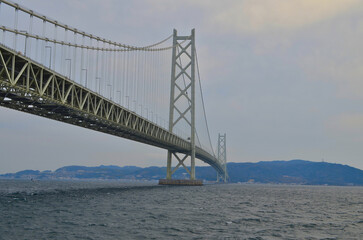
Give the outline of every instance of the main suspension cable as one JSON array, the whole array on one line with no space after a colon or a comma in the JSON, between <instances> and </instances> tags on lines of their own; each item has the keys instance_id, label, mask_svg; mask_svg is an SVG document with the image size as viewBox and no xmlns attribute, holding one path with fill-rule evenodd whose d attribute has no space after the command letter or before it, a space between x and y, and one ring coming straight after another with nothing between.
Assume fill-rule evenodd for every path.
<instances>
[{"instance_id":1,"label":"main suspension cable","mask_svg":"<svg viewBox=\"0 0 363 240\"><path fill-rule=\"evenodd\" d=\"M83 36L101 41L117 47L121 47L132 50L145 50L154 47L163 43L168 40L173 36L171 35L167 37L167 38L161 41L151 45L141 47L124 44L115 42L87 33L83 31L78 30L78 29L59 22L41 14L29 9L11 1L5 0L1 0L0 3L3 3L8 5L16 9L16 11L20 10L21 11L37 18L38 18L44 22L44 23L47 22L54 25L70 31L74 33L75 34L79 34ZM172 49L172 46L168 47Z\"/></svg>"},{"instance_id":2,"label":"main suspension cable","mask_svg":"<svg viewBox=\"0 0 363 240\"><path fill-rule=\"evenodd\" d=\"M203 95L201 82L200 78L200 74L198 61L197 52L195 48L195 51L196 60L197 68L198 78L200 89L201 97L203 109L205 121L208 135L210 146L214 156L215 156L215 154L214 150L212 146L210 134L207 119L206 112L205 108L204 99Z\"/></svg>"}]
</instances>

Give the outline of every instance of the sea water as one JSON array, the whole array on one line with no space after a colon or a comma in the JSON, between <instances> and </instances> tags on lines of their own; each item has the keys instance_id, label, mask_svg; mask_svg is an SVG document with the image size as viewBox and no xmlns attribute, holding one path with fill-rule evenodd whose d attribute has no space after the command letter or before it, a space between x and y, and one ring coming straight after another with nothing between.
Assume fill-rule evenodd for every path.
<instances>
[{"instance_id":1,"label":"sea water","mask_svg":"<svg viewBox=\"0 0 363 240\"><path fill-rule=\"evenodd\" d=\"M308 186L278 185L217 184L201 186L159 186L155 183L140 182L135 184L118 181L41 181L19 180L0 180L0 239L150 239L359 239L363 239L363 187Z\"/></svg>"}]
</instances>

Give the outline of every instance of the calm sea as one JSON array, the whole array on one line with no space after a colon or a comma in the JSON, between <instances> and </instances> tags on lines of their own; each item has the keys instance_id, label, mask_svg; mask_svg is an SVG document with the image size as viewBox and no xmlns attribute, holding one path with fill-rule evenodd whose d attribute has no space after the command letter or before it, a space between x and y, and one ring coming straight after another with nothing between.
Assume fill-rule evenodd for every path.
<instances>
[{"instance_id":1,"label":"calm sea","mask_svg":"<svg viewBox=\"0 0 363 240\"><path fill-rule=\"evenodd\" d=\"M188 187L158 186L154 183L133 183L97 181L38 181L0 180L0 239L123 239L363 239L363 187L302 186L227 184L223 185L207 185L200 187Z\"/></svg>"}]
</instances>

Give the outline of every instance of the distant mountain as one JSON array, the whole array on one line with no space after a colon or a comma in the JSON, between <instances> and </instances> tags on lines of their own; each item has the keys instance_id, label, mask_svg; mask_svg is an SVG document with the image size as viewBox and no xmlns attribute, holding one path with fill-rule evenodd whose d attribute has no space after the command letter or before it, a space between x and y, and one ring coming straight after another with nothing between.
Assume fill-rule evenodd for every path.
<instances>
[{"instance_id":1,"label":"distant mountain","mask_svg":"<svg viewBox=\"0 0 363 240\"><path fill-rule=\"evenodd\" d=\"M292 184L315 185L343 185L363 186L363 171L359 169L345 165L322 162L314 162L302 160L293 160L289 161L276 161L252 163L228 163L227 166L230 179L230 182L263 183ZM108 166L102 165L97 167L73 166L67 166L60 168L55 171L40 171L28 170L0 175L0 179L118 179L141 180L158 180L166 177L166 167L150 167L144 168L132 166L118 167L120 166ZM216 177L216 171L210 167L196 167L197 178L209 181L215 181ZM181 179L188 178L188 174L182 169L178 169L172 177Z\"/></svg>"},{"instance_id":2,"label":"distant mountain","mask_svg":"<svg viewBox=\"0 0 363 240\"><path fill-rule=\"evenodd\" d=\"M249 182L272 183L287 183L311 185L358 185L363 186L363 172L362 170L345 165L328 163L326 162L315 162L300 160L292 160L290 161L277 161L253 163L228 163L228 171L230 178L233 182Z\"/></svg>"}]
</instances>

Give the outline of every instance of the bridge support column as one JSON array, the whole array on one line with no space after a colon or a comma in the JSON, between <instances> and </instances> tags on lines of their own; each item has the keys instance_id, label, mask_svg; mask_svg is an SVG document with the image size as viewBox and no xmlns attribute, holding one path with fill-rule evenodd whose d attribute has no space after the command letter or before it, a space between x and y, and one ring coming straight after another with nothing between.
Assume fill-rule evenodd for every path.
<instances>
[{"instance_id":1,"label":"bridge support column","mask_svg":"<svg viewBox=\"0 0 363 240\"><path fill-rule=\"evenodd\" d=\"M169 149L168 151L167 160L167 174L166 179L170 180L172 175L171 165L172 161L172 153Z\"/></svg>"},{"instance_id":2,"label":"bridge support column","mask_svg":"<svg viewBox=\"0 0 363 240\"><path fill-rule=\"evenodd\" d=\"M190 36L178 36L176 31L174 28L173 37L172 64L171 75L170 107L169 112L169 131L190 142L190 152L182 154L168 150L167 159L167 174L166 179L172 179L172 176L178 168L178 167L183 166L186 171L190 176L190 180L195 180L195 129L195 31L193 28ZM180 131L175 131L183 127L184 129L186 125L189 133L189 126L190 128L190 135L180 134ZM184 161L190 156L191 161L190 170L185 166ZM172 171L172 159L174 158L179 162Z\"/></svg>"}]
</instances>

